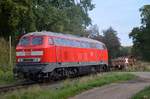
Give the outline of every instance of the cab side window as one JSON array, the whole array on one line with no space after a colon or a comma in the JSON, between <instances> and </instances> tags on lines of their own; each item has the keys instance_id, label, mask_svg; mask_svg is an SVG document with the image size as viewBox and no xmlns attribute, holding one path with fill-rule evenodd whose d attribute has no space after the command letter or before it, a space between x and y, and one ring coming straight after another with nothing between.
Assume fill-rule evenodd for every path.
<instances>
[{"instance_id":1,"label":"cab side window","mask_svg":"<svg viewBox=\"0 0 150 99\"><path fill-rule=\"evenodd\" d=\"M51 38L48 39L48 44L51 45L53 44L53 39Z\"/></svg>"},{"instance_id":2,"label":"cab side window","mask_svg":"<svg viewBox=\"0 0 150 99\"><path fill-rule=\"evenodd\" d=\"M61 39L59 38L54 38L54 43L57 45L61 45Z\"/></svg>"},{"instance_id":3,"label":"cab side window","mask_svg":"<svg viewBox=\"0 0 150 99\"><path fill-rule=\"evenodd\" d=\"M103 49L103 46L102 45L97 43L96 46L97 49Z\"/></svg>"},{"instance_id":4,"label":"cab side window","mask_svg":"<svg viewBox=\"0 0 150 99\"><path fill-rule=\"evenodd\" d=\"M90 48L96 48L96 44L94 43L90 43Z\"/></svg>"}]
</instances>

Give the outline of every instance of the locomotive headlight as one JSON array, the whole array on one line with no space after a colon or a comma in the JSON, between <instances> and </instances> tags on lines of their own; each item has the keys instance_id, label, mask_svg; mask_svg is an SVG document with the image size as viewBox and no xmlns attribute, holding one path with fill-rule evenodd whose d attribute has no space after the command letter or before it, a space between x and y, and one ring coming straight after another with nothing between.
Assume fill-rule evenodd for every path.
<instances>
[{"instance_id":1,"label":"locomotive headlight","mask_svg":"<svg viewBox=\"0 0 150 99\"><path fill-rule=\"evenodd\" d=\"M41 59L40 58L36 58L35 57L34 62L40 62Z\"/></svg>"},{"instance_id":2,"label":"locomotive headlight","mask_svg":"<svg viewBox=\"0 0 150 99\"><path fill-rule=\"evenodd\" d=\"M39 62L42 60L39 58L36 60Z\"/></svg>"},{"instance_id":3,"label":"locomotive headlight","mask_svg":"<svg viewBox=\"0 0 150 99\"><path fill-rule=\"evenodd\" d=\"M19 57L18 62L23 62L23 60L24 59L20 58Z\"/></svg>"},{"instance_id":4,"label":"locomotive headlight","mask_svg":"<svg viewBox=\"0 0 150 99\"><path fill-rule=\"evenodd\" d=\"M17 51L16 54L16 56L25 56L25 52L21 51Z\"/></svg>"}]
</instances>

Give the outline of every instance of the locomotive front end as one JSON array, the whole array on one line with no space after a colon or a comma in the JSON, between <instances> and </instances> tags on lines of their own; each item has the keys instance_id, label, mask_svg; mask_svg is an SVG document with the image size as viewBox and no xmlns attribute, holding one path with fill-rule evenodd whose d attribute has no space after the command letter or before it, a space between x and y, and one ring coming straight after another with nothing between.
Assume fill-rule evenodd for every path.
<instances>
[{"instance_id":1,"label":"locomotive front end","mask_svg":"<svg viewBox=\"0 0 150 99\"><path fill-rule=\"evenodd\" d=\"M16 65L14 69L14 73L15 77L21 78L19 77L28 78L34 79L38 77L39 77L42 72L48 64L48 60L46 59L45 58L45 53L44 55L46 48L47 50L47 46L45 42L46 41L46 37L42 35L28 35L28 34L24 36L20 39L19 43L16 48Z\"/></svg>"}]
</instances>

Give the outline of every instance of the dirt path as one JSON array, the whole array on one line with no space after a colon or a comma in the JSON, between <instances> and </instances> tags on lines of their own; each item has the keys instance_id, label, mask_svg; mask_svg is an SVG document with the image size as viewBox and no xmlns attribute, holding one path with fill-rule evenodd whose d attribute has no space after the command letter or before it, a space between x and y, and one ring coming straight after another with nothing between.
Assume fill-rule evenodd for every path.
<instances>
[{"instance_id":1,"label":"dirt path","mask_svg":"<svg viewBox=\"0 0 150 99\"><path fill-rule=\"evenodd\" d=\"M136 75L140 77L136 80L126 82L122 83L116 83L108 85L101 87L95 88L82 93L71 98L69 99L130 99L130 97L141 90L145 87L150 85L150 72L134 72L132 73Z\"/></svg>"}]
</instances>

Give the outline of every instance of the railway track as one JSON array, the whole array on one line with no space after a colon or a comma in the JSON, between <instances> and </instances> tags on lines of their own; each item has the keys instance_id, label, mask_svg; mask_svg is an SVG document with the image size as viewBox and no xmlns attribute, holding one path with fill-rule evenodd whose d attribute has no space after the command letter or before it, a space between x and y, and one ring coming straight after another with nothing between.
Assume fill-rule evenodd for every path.
<instances>
[{"instance_id":1,"label":"railway track","mask_svg":"<svg viewBox=\"0 0 150 99\"><path fill-rule=\"evenodd\" d=\"M0 94L3 93L4 93L16 90L21 89L26 89L30 87L38 85L38 86L42 86L42 87L51 85L51 88L56 88L60 85L60 81L63 81L61 80L59 81L55 81L43 82L39 82L31 81L21 82L19 83L6 85L0 86Z\"/></svg>"},{"instance_id":2,"label":"railway track","mask_svg":"<svg viewBox=\"0 0 150 99\"><path fill-rule=\"evenodd\" d=\"M54 88L57 89L57 87L61 86L60 81L63 81L65 79L60 79L62 80L54 81L50 81L46 82L48 81L44 82L40 82L30 81L19 82L15 84L4 85L0 86L0 94L12 91L20 89L26 89L30 87L38 85L39 86L46 87L50 85L50 88ZM77 78L79 77L75 77L73 78L69 78L72 79Z\"/></svg>"},{"instance_id":3,"label":"railway track","mask_svg":"<svg viewBox=\"0 0 150 99\"><path fill-rule=\"evenodd\" d=\"M26 89L30 87L38 85L41 86L46 86L50 85L53 86L57 86L58 85L60 81L65 80L63 79L61 80L55 81L41 82L29 81L25 81L19 82L15 84L6 85L0 86L0 95L2 93L6 93L7 92L16 90L21 89ZM79 76L77 77L69 78L72 79L77 78L82 76ZM105 72L100 72L103 73ZM111 71L113 71L112 69ZM85 75L81 75L83 76Z\"/></svg>"},{"instance_id":4,"label":"railway track","mask_svg":"<svg viewBox=\"0 0 150 99\"><path fill-rule=\"evenodd\" d=\"M13 84L0 86L0 93L6 93L4 92L12 91L18 89L27 88L35 84L38 84L36 82L30 81L27 82L27 81L23 82L20 82Z\"/></svg>"}]
</instances>

